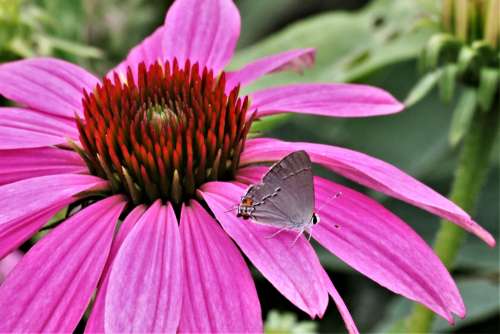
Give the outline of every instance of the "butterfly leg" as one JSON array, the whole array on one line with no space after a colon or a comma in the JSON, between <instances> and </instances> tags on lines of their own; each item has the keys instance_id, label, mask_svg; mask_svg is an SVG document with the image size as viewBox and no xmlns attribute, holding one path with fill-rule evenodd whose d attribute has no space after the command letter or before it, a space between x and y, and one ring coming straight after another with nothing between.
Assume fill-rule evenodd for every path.
<instances>
[{"instance_id":1,"label":"butterfly leg","mask_svg":"<svg viewBox=\"0 0 500 334\"><path fill-rule=\"evenodd\" d=\"M291 247L295 246L294 245L302 235L304 233L304 229L300 230L302 231L298 231L296 236L291 244Z\"/></svg>"},{"instance_id":2,"label":"butterfly leg","mask_svg":"<svg viewBox=\"0 0 500 334\"><path fill-rule=\"evenodd\" d=\"M270 239L276 236L282 232L286 230L290 230L289 229L288 227L284 227L280 229L275 232L269 236L266 237L266 239Z\"/></svg>"},{"instance_id":3,"label":"butterfly leg","mask_svg":"<svg viewBox=\"0 0 500 334\"><path fill-rule=\"evenodd\" d=\"M312 237L312 228L309 228L305 230L308 232L308 236L307 240L310 241Z\"/></svg>"}]
</instances>

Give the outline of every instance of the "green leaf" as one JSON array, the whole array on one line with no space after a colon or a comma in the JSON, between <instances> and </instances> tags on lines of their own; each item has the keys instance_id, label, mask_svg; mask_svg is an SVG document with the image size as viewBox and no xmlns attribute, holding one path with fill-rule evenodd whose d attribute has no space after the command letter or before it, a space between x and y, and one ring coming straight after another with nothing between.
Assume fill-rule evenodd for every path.
<instances>
[{"instance_id":1,"label":"green leaf","mask_svg":"<svg viewBox=\"0 0 500 334\"><path fill-rule=\"evenodd\" d=\"M296 314L289 312L280 312L276 310L270 310L268 314L265 322L265 326L264 333L269 334L313 334L318 332L317 323L310 321L298 321Z\"/></svg>"},{"instance_id":2,"label":"green leaf","mask_svg":"<svg viewBox=\"0 0 500 334\"><path fill-rule=\"evenodd\" d=\"M449 140L451 145L454 146L462 139L468 129L476 108L476 102L477 98L476 91L471 88L466 88L462 94L459 100L454 112L449 134Z\"/></svg>"},{"instance_id":3,"label":"green leaf","mask_svg":"<svg viewBox=\"0 0 500 334\"><path fill-rule=\"evenodd\" d=\"M238 68L255 59L275 53L296 48L316 48L318 52L315 67L304 75L299 81L322 80L332 80L343 81L350 80L387 65L416 57L425 42L434 30L433 26L423 25L414 28L423 12L417 2L399 2L391 6L391 11L386 10L388 2L384 0L378 0L363 10L352 13L348 13L339 11L318 15L295 23L254 45L239 51L233 60L231 67ZM271 83L285 81L279 79Z\"/></svg>"},{"instance_id":4,"label":"green leaf","mask_svg":"<svg viewBox=\"0 0 500 334\"><path fill-rule=\"evenodd\" d=\"M434 69L440 65L444 63L450 62L454 62L456 59L461 47L461 43L458 39L451 35L444 33L440 33L432 36L429 40L425 48L424 65L424 69Z\"/></svg>"},{"instance_id":5,"label":"green leaf","mask_svg":"<svg viewBox=\"0 0 500 334\"><path fill-rule=\"evenodd\" d=\"M296 48L313 48L317 49L316 64L312 69L306 70L303 75L287 72L269 75L244 88L243 93L246 93L271 86L293 82L307 82L358 81L386 66L415 58L429 37L434 31L434 27L422 23L421 17L425 16L425 9L416 2L402 1L394 3L386 0L377 0L358 12L345 12L337 11L314 16L297 22L253 45L238 51L230 65L230 69L239 68L258 58ZM268 130L279 123L279 121L268 123L264 121L261 125ZM387 10L389 5L392 10Z\"/></svg>"},{"instance_id":6,"label":"green leaf","mask_svg":"<svg viewBox=\"0 0 500 334\"><path fill-rule=\"evenodd\" d=\"M442 100L446 103L450 103L453 97L456 85L457 73L458 72L456 64L449 64L444 67L442 75L439 82L439 86L440 96Z\"/></svg>"},{"instance_id":7,"label":"green leaf","mask_svg":"<svg viewBox=\"0 0 500 334\"><path fill-rule=\"evenodd\" d=\"M462 295L465 304L467 308L467 316L463 319L458 319L456 324L452 327L444 320L436 318L433 324L434 331L438 332L447 331L454 332L459 328L466 326L485 319L496 314L500 311L500 305L498 297L500 294L500 288L495 279L474 278L460 280L457 285Z\"/></svg>"},{"instance_id":8,"label":"green leaf","mask_svg":"<svg viewBox=\"0 0 500 334\"><path fill-rule=\"evenodd\" d=\"M406 107L411 107L425 97L431 90L434 87L441 76L441 70L438 70L428 73L417 82L417 83L412 89L406 98L404 102Z\"/></svg>"},{"instance_id":9,"label":"green leaf","mask_svg":"<svg viewBox=\"0 0 500 334\"><path fill-rule=\"evenodd\" d=\"M297 17L302 17L305 5L302 1L290 0L259 1L258 3L254 0L240 0L238 3L238 8L242 16L241 21L241 33L238 42L238 47L246 47L256 42L275 30L276 24L288 18ZM276 11L279 7L279 12Z\"/></svg>"},{"instance_id":10,"label":"green leaf","mask_svg":"<svg viewBox=\"0 0 500 334\"><path fill-rule=\"evenodd\" d=\"M472 47L476 52L478 54L481 66L495 66L497 62L497 58L498 56L495 51L491 44L487 41L482 40L478 40L478 41L473 42Z\"/></svg>"},{"instance_id":11,"label":"green leaf","mask_svg":"<svg viewBox=\"0 0 500 334\"><path fill-rule=\"evenodd\" d=\"M480 69L479 59L479 55L477 51L467 46L463 46L460 51L457 64L458 64L458 71L459 75L467 79L477 78L479 67Z\"/></svg>"},{"instance_id":12,"label":"green leaf","mask_svg":"<svg viewBox=\"0 0 500 334\"><path fill-rule=\"evenodd\" d=\"M471 237L464 244L460 250L457 261L457 267L459 268L481 270L485 271L498 270L499 257L497 253L488 248L484 243L475 239Z\"/></svg>"},{"instance_id":13,"label":"green leaf","mask_svg":"<svg viewBox=\"0 0 500 334\"><path fill-rule=\"evenodd\" d=\"M265 77L256 84L252 85L251 90L292 81L318 81L324 74L325 68L330 68L341 61L348 53L362 45L366 45L370 38L370 22L363 16L339 12L334 12L315 16L298 22L252 46L238 52L231 63L231 68L238 68L258 58L296 48L308 48L312 47L317 49L316 64L311 70L307 70L302 77L294 73L281 73Z\"/></svg>"},{"instance_id":14,"label":"green leaf","mask_svg":"<svg viewBox=\"0 0 500 334\"><path fill-rule=\"evenodd\" d=\"M44 226L45 227L49 227L53 225L55 227L57 222L61 223L61 220L68 215L68 207L65 207L59 211L51 218L49 220ZM33 241L38 241L41 239L50 232L51 229L42 229L37 232L32 238Z\"/></svg>"},{"instance_id":15,"label":"green leaf","mask_svg":"<svg viewBox=\"0 0 500 334\"><path fill-rule=\"evenodd\" d=\"M35 56L31 46L27 41L23 39L18 37L14 37L7 45L7 49L17 55L24 58L27 58Z\"/></svg>"},{"instance_id":16,"label":"green leaf","mask_svg":"<svg viewBox=\"0 0 500 334\"><path fill-rule=\"evenodd\" d=\"M88 58L103 58L103 53L100 49L64 39L46 35L38 34L34 37L41 43L46 43L49 49L56 49L77 56Z\"/></svg>"},{"instance_id":17,"label":"green leaf","mask_svg":"<svg viewBox=\"0 0 500 334\"><path fill-rule=\"evenodd\" d=\"M322 247L316 247L316 253L317 253L321 263L325 268L331 271L345 273L353 273L356 271L330 252Z\"/></svg>"},{"instance_id":18,"label":"green leaf","mask_svg":"<svg viewBox=\"0 0 500 334\"><path fill-rule=\"evenodd\" d=\"M446 321L440 318L436 318L433 324L433 333L450 332L454 332L463 327L482 320L493 315L500 310L498 297L499 293L499 286L495 282L480 278L466 279L463 278L457 282L458 287L461 292L465 304L467 308L467 316L463 319L457 319L455 326L449 325ZM394 300L387 309L386 315L373 330L373 332L380 333L401 333L404 325L401 320L411 309L413 302L403 298L395 297Z\"/></svg>"},{"instance_id":19,"label":"green leaf","mask_svg":"<svg viewBox=\"0 0 500 334\"><path fill-rule=\"evenodd\" d=\"M403 34L398 34L393 31L393 35L389 35L386 40L383 40L372 45L365 53L363 61L350 63L346 66L334 69L338 72L334 78L343 81L358 81L379 70L392 64L401 62L418 57L423 46L433 32L433 28L424 28L416 30Z\"/></svg>"},{"instance_id":20,"label":"green leaf","mask_svg":"<svg viewBox=\"0 0 500 334\"><path fill-rule=\"evenodd\" d=\"M385 316L379 322L372 330L375 333L403 333L405 328L404 323L404 318L410 311L413 303L403 297L395 297L388 307Z\"/></svg>"},{"instance_id":21,"label":"green leaf","mask_svg":"<svg viewBox=\"0 0 500 334\"><path fill-rule=\"evenodd\" d=\"M264 133L272 129L280 123L287 117L288 117L287 114L278 114L276 115L268 116L262 119L259 119L253 122L252 125L251 129L251 133Z\"/></svg>"},{"instance_id":22,"label":"green leaf","mask_svg":"<svg viewBox=\"0 0 500 334\"><path fill-rule=\"evenodd\" d=\"M482 111L486 111L490 110L495 95L498 91L499 72L499 68L491 68L483 67L480 72L480 81L478 91L478 104Z\"/></svg>"}]
</instances>

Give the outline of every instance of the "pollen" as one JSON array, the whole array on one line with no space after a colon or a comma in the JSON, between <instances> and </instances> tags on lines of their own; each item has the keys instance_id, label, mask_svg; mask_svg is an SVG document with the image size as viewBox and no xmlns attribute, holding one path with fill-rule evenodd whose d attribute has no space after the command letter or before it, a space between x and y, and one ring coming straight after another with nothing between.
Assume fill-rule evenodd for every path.
<instances>
[{"instance_id":1,"label":"pollen","mask_svg":"<svg viewBox=\"0 0 500 334\"><path fill-rule=\"evenodd\" d=\"M195 196L197 187L208 181L232 179L239 162L241 152L252 121L246 115L249 103L247 97L239 98L239 86L226 93L225 73L216 77L212 71L187 61L183 68L175 61L162 64L156 63L147 68L142 62L139 66L136 79L129 67L124 81L115 72L112 79L106 78L91 92L85 92L83 100L84 118L77 118L81 146L75 144L71 145L84 159L91 173L108 180L113 193L124 193L135 204L143 203L148 204L160 199L177 205Z\"/></svg>"}]
</instances>

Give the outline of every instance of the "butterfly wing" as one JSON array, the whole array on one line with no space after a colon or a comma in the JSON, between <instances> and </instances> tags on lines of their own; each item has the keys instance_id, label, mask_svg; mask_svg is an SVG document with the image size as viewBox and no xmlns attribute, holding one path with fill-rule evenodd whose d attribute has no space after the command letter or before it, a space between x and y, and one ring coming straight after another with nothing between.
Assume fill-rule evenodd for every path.
<instances>
[{"instance_id":1,"label":"butterfly wing","mask_svg":"<svg viewBox=\"0 0 500 334\"><path fill-rule=\"evenodd\" d=\"M257 223L267 224L284 228L301 230L310 223L314 207L314 195L312 165L309 157L305 151L298 151L290 154L272 166L269 171L265 174L261 183L251 186L245 195L254 199L254 211L251 215Z\"/></svg>"}]
</instances>

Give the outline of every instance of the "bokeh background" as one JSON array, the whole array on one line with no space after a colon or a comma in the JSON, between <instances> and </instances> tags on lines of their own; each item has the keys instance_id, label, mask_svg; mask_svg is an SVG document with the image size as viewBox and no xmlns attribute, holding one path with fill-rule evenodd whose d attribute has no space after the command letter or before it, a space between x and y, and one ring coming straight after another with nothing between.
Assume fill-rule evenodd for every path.
<instances>
[{"instance_id":1,"label":"bokeh background","mask_svg":"<svg viewBox=\"0 0 500 334\"><path fill-rule=\"evenodd\" d=\"M317 65L303 74L284 73L272 75L257 82L251 89L287 82L362 82L384 88L403 101L420 76L418 68L418 56L429 37L437 28L439 1L429 0L395 1L385 0L237 0L242 18L242 30L237 53L231 67L235 68L252 59L288 49L300 47L317 47ZM162 23L171 0L0 0L0 62L39 55L49 55L75 62L101 75L124 58L129 50ZM394 164L444 194L448 193L457 160L458 149L449 144L448 133L454 102L443 104L435 91L399 115L365 119L335 119L322 117L291 115L275 117L271 121L258 124L254 131L284 139L327 143L361 151ZM492 250L470 235L460 253L454 275L468 308L468 317L450 328L442 319L435 319L434 332L475 333L500 333L499 281L500 277L498 247ZM407 315L412 303L389 292L351 269L318 246L320 258L349 307L362 332L392 332L399 321ZM268 332L315 332L344 332L343 324L335 307L331 305L323 319L310 323L306 315L297 310L268 283L254 271L264 316L268 318ZM490 175L480 197L475 218L499 239L499 148L498 144ZM396 200L369 192L418 231L428 242L432 242L438 226L436 217ZM367 192L358 186L318 168L317 173Z\"/></svg>"}]
</instances>

